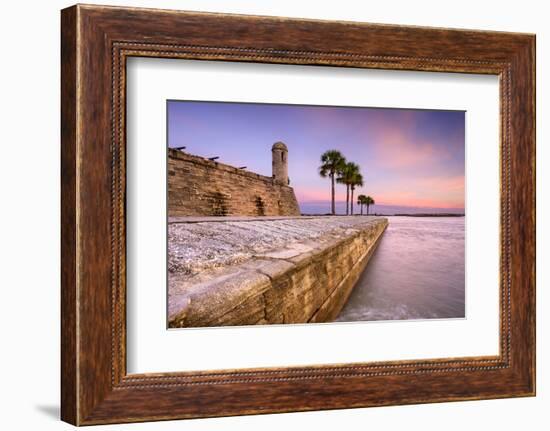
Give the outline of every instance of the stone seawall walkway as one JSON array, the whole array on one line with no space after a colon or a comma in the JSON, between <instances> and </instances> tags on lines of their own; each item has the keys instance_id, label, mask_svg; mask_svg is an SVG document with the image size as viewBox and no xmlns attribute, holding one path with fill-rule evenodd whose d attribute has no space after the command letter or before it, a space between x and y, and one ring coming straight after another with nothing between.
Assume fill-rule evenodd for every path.
<instances>
[{"instance_id":1,"label":"stone seawall walkway","mask_svg":"<svg viewBox=\"0 0 550 431\"><path fill-rule=\"evenodd\" d=\"M346 300L353 285L350 273L362 271L387 223L386 218L362 216L296 217L170 218L168 229L169 316L170 327L238 325L266 323L296 323L334 318L335 311L343 306L342 297L329 307L326 303L335 290L342 290ZM324 304L327 311L326 316L315 317Z\"/></svg>"}]
</instances>

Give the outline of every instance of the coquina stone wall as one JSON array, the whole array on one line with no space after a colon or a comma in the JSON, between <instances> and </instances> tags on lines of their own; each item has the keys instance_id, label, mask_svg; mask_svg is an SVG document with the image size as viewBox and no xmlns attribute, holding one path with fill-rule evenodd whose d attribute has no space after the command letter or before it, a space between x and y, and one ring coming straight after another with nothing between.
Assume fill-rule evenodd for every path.
<instances>
[{"instance_id":1,"label":"coquina stone wall","mask_svg":"<svg viewBox=\"0 0 550 431\"><path fill-rule=\"evenodd\" d=\"M178 150L168 149L168 217L183 216L288 216L301 215L293 188L289 186L276 181L272 178L189 154Z\"/></svg>"},{"instance_id":2,"label":"coquina stone wall","mask_svg":"<svg viewBox=\"0 0 550 431\"><path fill-rule=\"evenodd\" d=\"M201 276L189 278L186 274L169 276L169 327L194 327L318 322L332 322L346 303L359 277L365 268L388 224L386 218L356 216L348 218L333 217L328 223L343 222L342 226L328 234L305 242L291 243L281 249L268 251L240 264L223 269L214 276ZM289 220L285 222L291 230L293 221ZM312 217L312 224L317 221Z\"/></svg>"}]
</instances>

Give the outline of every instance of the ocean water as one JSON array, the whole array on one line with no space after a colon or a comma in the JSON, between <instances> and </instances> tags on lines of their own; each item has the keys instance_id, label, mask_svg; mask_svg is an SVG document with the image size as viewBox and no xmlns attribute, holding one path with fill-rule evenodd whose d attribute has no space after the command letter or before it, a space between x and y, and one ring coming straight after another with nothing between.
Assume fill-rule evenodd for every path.
<instances>
[{"instance_id":1,"label":"ocean water","mask_svg":"<svg viewBox=\"0 0 550 431\"><path fill-rule=\"evenodd\" d=\"M465 217L388 217L389 225L365 270L360 277L347 303L336 320L342 322L388 320L446 318L465 318Z\"/></svg>"}]
</instances>

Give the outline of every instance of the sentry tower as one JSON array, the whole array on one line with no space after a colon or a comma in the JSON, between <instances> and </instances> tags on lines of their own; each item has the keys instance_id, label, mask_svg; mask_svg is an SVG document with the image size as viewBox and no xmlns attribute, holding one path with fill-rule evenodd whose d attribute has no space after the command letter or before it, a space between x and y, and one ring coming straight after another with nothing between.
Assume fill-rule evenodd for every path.
<instances>
[{"instance_id":1,"label":"sentry tower","mask_svg":"<svg viewBox=\"0 0 550 431\"><path fill-rule=\"evenodd\" d=\"M286 145L282 142L276 142L272 147L272 173L274 181L279 184L287 185L289 184L288 171L288 149Z\"/></svg>"}]
</instances>

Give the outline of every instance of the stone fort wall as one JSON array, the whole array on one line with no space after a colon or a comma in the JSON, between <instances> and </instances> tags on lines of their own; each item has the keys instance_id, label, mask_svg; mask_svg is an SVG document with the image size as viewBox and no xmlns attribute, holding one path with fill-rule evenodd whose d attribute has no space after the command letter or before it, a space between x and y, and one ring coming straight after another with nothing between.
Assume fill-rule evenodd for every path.
<instances>
[{"instance_id":1,"label":"stone fort wall","mask_svg":"<svg viewBox=\"0 0 550 431\"><path fill-rule=\"evenodd\" d=\"M230 265L199 280L181 273L169 275L169 300L168 313L169 327L199 327L271 324L332 322L342 310L377 246L388 224L388 219L371 217L323 217L323 222L330 227L323 235L322 241L307 239L309 245L291 240L283 249L277 248L259 254L252 259L236 265ZM307 217L286 220L287 229L303 230L308 223L319 223L319 217ZM246 227L242 226L223 227L224 232L233 229L236 235ZM216 237L220 244L224 243L223 235ZM184 230L187 223L178 223ZM223 221L216 222L210 224L223 225Z\"/></svg>"},{"instance_id":2,"label":"stone fort wall","mask_svg":"<svg viewBox=\"0 0 550 431\"><path fill-rule=\"evenodd\" d=\"M273 178L261 175L235 167L189 154L181 151L168 148L168 217L183 216L293 216L301 215L293 187L275 182Z\"/></svg>"}]
</instances>

